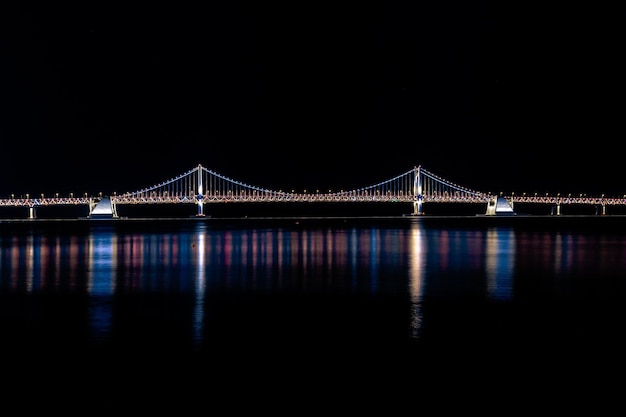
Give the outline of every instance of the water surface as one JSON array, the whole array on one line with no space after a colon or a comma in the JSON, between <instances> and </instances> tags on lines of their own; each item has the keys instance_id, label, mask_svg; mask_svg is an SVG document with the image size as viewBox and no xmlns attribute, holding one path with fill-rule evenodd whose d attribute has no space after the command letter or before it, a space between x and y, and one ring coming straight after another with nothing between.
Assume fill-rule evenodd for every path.
<instances>
[{"instance_id":1,"label":"water surface","mask_svg":"<svg viewBox=\"0 0 626 417\"><path fill-rule=\"evenodd\" d=\"M293 218L79 221L74 220L6 222L0 224L0 356L6 360L20 358L43 365L112 364L144 364L144 369L217 369L227 364L234 369L299 369L309 371L350 369L352 374L371 371L416 375L431 370L440 375L464 369L460 375L487 374L510 375L544 372L555 377L622 366L626 309L626 236L623 218L593 217L513 219L506 220L475 217L433 218L411 216L387 218Z\"/></svg>"}]
</instances>

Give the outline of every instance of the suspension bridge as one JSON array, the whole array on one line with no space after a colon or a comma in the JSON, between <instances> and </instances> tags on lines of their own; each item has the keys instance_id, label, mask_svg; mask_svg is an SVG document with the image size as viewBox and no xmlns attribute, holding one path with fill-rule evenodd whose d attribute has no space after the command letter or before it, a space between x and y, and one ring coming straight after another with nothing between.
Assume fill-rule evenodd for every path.
<instances>
[{"instance_id":1,"label":"suspension bridge","mask_svg":"<svg viewBox=\"0 0 626 417\"><path fill-rule=\"evenodd\" d=\"M28 195L21 197L0 198L0 207L23 207L28 209L28 217L35 219L37 207L54 206L89 206L89 218L118 218L118 207L125 205L185 204L198 206L196 216L205 217L205 205L223 203L282 203L316 202L320 203L347 202L405 203L412 204L413 210L412 215L423 215L423 205L433 203L468 203L485 205L485 216L515 215L514 207L516 203L525 203L549 205L554 208L552 214L560 215L562 205L592 205L601 209L600 214L606 214L606 206L626 206L626 197L616 198L580 196L542 195L496 195L473 190L442 178L418 166L398 175L378 183L347 191L329 192L300 193L269 189L244 183L217 173L199 164L190 170L170 179L146 188L121 194L90 196L46 196L32 197Z\"/></svg>"}]
</instances>

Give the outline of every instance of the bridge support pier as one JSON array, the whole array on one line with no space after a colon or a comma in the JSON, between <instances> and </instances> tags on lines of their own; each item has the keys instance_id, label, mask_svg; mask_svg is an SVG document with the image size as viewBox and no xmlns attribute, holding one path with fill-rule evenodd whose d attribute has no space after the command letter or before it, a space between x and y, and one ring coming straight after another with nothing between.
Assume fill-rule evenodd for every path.
<instances>
[{"instance_id":1,"label":"bridge support pier","mask_svg":"<svg viewBox=\"0 0 626 417\"><path fill-rule=\"evenodd\" d=\"M29 209L29 218L31 219L35 219L36 217L35 207L34 206L30 206Z\"/></svg>"},{"instance_id":2,"label":"bridge support pier","mask_svg":"<svg viewBox=\"0 0 626 417\"><path fill-rule=\"evenodd\" d=\"M414 206L413 215L422 215L423 213L423 205L422 200L421 198L417 198L419 199L413 203Z\"/></svg>"},{"instance_id":3,"label":"bridge support pier","mask_svg":"<svg viewBox=\"0 0 626 417\"><path fill-rule=\"evenodd\" d=\"M505 197L499 196L493 196L491 200L488 203L486 213L487 216L504 215L516 215L513 209L512 204L507 201Z\"/></svg>"},{"instance_id":4,"label":"bridge support pier","mask_svg":"<svg viewBox=\"0 0 626 417\"><path fill-rule=\"evenodd\" d=\"M198 210L196 216L200 217L204 217L205 215L203 211L203 202L199 199L198 198L197 207L198 205Z\"/></svg>"},{"instance_id":5,"label":"bridge support pier","mask_svg":"<svg viewBox=\"0 0 626 417\"><path fill-rule=\"evenodd\" d=\"M115 204L111 201L110 197L105 196L101 200L96 203L94 199L90 199L90 211L88 217L91 218L116 218L118 217L116 208Z\"/></svg>"}]
</instances>

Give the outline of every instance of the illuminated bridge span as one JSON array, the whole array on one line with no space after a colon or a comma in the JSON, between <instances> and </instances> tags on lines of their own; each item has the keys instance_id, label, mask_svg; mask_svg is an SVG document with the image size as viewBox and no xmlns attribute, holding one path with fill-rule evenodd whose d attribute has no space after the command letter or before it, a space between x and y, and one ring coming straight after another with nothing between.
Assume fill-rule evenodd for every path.
<instances>
[{"instance_id":1,"label":"illuminated bridge span","mask_svg":"<svg viewBox=\"0 0 626 417\"><path fill-rule=\"evenodd\" d=\"M197 216L204 216L204 205L214 203L239 202L245 203L264 202L382 202L409 203L413 205L413 215L423 215L423 205L427 203L479 203L487 205L486 215L513 214L513 202L549 204L556 206L559 215L561 204L590 204L601 206L604 214L606 205L626 205L626 198L585 197L572 197L527 195L515 196L498 196L469 189L442 178L419 166L394 177L375 184L347 191L320 193L300 193L269 189L244 183L219 174L200 165L178 176L141 190L108 196L54 197L41 196L36 198L26 197L0 199L0 207L27 207L31 218L35 218L35 208L43 206L72 205L89 205L89 217L97 217L101 216L118 217L117 207L121 205L166 204L197 204Z\"/></svg>"},{"instance_id":2,"label":"illuminated bridge span","mask_svg":"<svg viewBox=\"0 0 626 417\"><path fill-rule=\"evenodd\" d=\"M490 199L489 195L471 190L447 181L432 174L420 167L416 167L400 175L376 184L348 191L321 193L301 193L272 190L247 184L224 176L198 165L197 167L177 177L145 189L111 197L112 205L127 204L192 203L198 205L198 215L203 216L203 204L227 202L392 202L411 203L415 205L414 212L420 214L423 202L446 201L480 202L487 203Z\"/></svg>"}]
</instances>

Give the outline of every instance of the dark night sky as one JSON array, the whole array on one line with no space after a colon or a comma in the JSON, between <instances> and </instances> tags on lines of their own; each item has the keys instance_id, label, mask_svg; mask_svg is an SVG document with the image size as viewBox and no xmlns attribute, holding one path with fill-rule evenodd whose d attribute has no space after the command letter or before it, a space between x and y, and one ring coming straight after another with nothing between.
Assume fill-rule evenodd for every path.
<instances>
[{"instance_id":1,"label":"dark night sky","mask_svg":"<svg viewBox=\"0 0 626 417\"><path fill-rule=\"evenodd\" d=\"M198 164L245 183L273 189L348 189L369 185L398 175L417 165L468 188L489 192L548 192L626 195L622 163L624 75L621 13L604 5L567 3L562 7L504 2L420 2L408 1L348 2L209 2L201 6L153 3L143 7L89 2L82 5L4 6L0 16L0 197L13 193L126 192L150 186L194 168Z\"/></svg>"}]
</instances>

